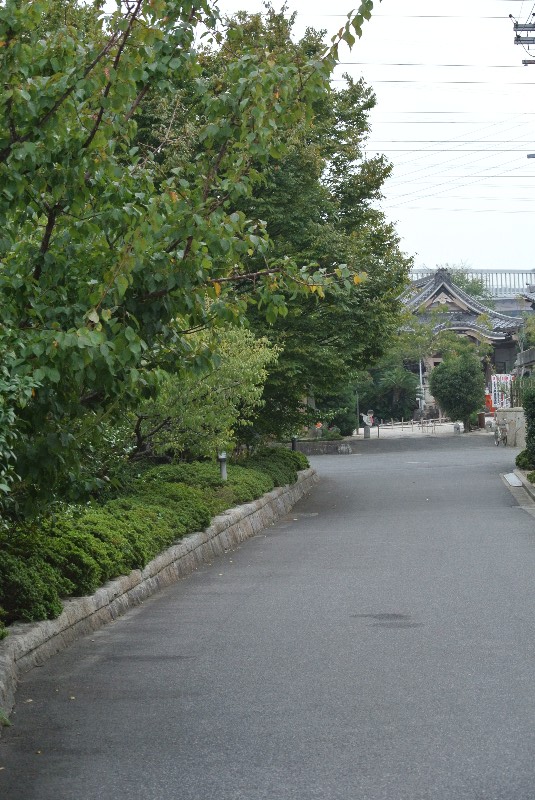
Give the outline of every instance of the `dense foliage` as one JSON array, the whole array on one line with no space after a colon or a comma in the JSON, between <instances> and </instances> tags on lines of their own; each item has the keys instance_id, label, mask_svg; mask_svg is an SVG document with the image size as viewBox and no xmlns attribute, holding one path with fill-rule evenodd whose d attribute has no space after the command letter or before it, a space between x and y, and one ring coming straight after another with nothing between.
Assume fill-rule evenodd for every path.
<instances>
[{"instance_id":1,"label":"dense foliage","mask_svg":"<svg viewBox=\"0 0 535 800\"><path fill-rule=\"evenodd\" d=\"M515 459L515 464L519 469L524 470L532 470L535 464L527 450L528 449L524 449L518 453Z\"/></svg>"},{"instance_id":2,"label":"dense foliage","mask_svg":"<svg viewBox=\"0 0 535 800\"><path fill-rule=\"evenodd\" d=\"M98 0L89 5L75 0L7 0L0 7L0 347L4 354L0 411L9 429L0 438L0 490L6 498L3 511L21 514L62 492L62 485L79 481L88 437L128 407L136 406L139 394L155 386L161 369L173 372L188 350L187 337L192 330L242 320L251 301L272 321L285 313L291 293L311 293L328 284L350 282L361 268L342 263L337 252L327 268L271 251L266 225L243 211L243 201L263 178L260 167L285 156L295 131L314 116L316 105L330 95L329 81L342 39L351 46L371 12L373 0L362 0L357 13L350 14L329 48L316 49L258 47L234 25L223 36L215 4L207 0L136 0L118 3L116 12L106 17ZM167 108L169 122L142 136L140 131L156 99ZM196 38L214 52L225 48L224 59L199 58Z\"/></svg>"},{"instance_id":3,"label":"dense foliage","mask_svg":"<svg viewBox=\"0 0 535 800\"><path fill-rule=\"evenodd\" d=\"M262 394L267 375L267 369L277 360L277 350L265 339L257 339L250 331L240 328L218 329L214 332L195 333L190 339L192 353L183 369L174 373L162 373L156 395L141 402L132 425L135 441L130 454L133 459L139 458L164 460L212 458L217 451L235 449L239 429L247 428L255 411L263 405ZM217 354L212 362L201 370L187 368L193 357L204 350Z\"/></svg>"},{"instance_id":4,"label":"dense foliage","mask_svg":"<svg viewBox=\"0 0 535 800\"><path fill-rule=\"evenodd\" d=\"M526 468L531 468L535 467L535 388L527 388L524 393L523 402L526 424L526 449L525 447L526 460L530 465Z\"/></svg>"},{"instance_id":5,"label":"dense foliage","mask_svg":"<svg viewBox=\"0 0 535 800\"><path fill-rule=\"evenodd\" d=\"M430 376L430 390L439 405L448 415L452 420L459 420L463 422L465 432L469 431L469 419L471 414L484 408L485 386L485 380L480 359L476 355L468 352L447 359L434 368Z\"/></svg>"},{"instance_id":6,"label":"dense foliage","mask_svg":"<svg viewBox=\"0 0 535 800\"><path fill-rule=\"evenodd\" d=\"M268 433L283 437L296 432L305 423L329 415L335 407L334 398L340 397L339 414L346 413L348 395L354 390L355 374L375 361L385 351L400 325L400 295L406 283L410 260L401 252L396 232L374 205L381 197L381 187L392 169L382 156L366 157L365 144L369 131L368 114L375 104L375 96L362 82L347 80L347 85L316 103L313 122L305 122L297 128L284 158L263 170L264 182L244 204L247 214L264 218L276 254L288 255L299 261L313 261L328 271L336 261L347 263L360 272L345 283L343 295L333 287L319 287L315 294L296 298L288 307L288 313L278 317L271 327L266 326L264 317L252 306L248 313L254 330L268 337L282 349L277 363L270 369L264 392L265 408L254 429L260 434ZM285 46L288 33L276 27L277 19L269 20L263 35L277 37L279 47ZM300 44L309 51L319 49L318 39L311 31Z\"/></svg>"}]
</instances>

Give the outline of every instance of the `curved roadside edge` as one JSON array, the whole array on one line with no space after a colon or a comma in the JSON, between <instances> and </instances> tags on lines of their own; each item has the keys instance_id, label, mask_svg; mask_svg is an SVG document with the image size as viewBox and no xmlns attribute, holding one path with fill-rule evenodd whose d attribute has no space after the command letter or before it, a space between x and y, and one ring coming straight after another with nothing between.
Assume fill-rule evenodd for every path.
<instances>
[{"instance_id":1,"label":"curved roadside edge","mask_svg":"<svg viewBox=\"0 0 535 800\"><path fill-rule=\"evenodd\" d=\"M520 480L524 489L531 498L535 500L535 485L528 481L527 477L528 471L522 470L517 468L512 471Z\"/></svg>"},{"instance_id":2,"label":"curved roadside edge","mask_svg":"<svg viewBox=\"0 0 535 800\"><path fill-rule=\"evenodd\" d=\"M66 648L77 639L115 619L156 592L186 576L202 564L211 562L215 556L221 555L239 543L253 536L286 515L299 499L307 495L319 479L314 469L299 471L297 483L277 488L254 501L233 508L214 518L211 525L203 531L188 535L156 557L141 570L137 570L108 582L92 595L64 600L64 609L58 618L34 623L17 623L10 627L8 637L0 643L0 716L9 715L14 705L16 688L19 678L34 667L39 666L56 653Z\"/></svg>"}]
</instances>

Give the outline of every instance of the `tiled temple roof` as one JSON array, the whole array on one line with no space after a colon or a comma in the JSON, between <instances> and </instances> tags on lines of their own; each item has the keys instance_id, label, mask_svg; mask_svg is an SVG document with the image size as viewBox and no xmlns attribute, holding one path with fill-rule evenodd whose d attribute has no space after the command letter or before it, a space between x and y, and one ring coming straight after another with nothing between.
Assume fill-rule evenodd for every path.
<instances>
[{"instance_id":1,"label":"tiled temple roof","mask_svg":"<svg viewBox=\"0 0 535 800\"><path fill-rule=\"evenodd\" d=\"M496 312L453 283L451 275L447 269L439 269L431 276L425 277L413 282L401 297L403 304L412 312L424 318L430 318L429 307L435 304L444 306L444 312L440 314L440 320L437 324L437 329L470 330L494 341L506 339L516 333L523 323L521 319Z\"/></svg>"}]
</instances>

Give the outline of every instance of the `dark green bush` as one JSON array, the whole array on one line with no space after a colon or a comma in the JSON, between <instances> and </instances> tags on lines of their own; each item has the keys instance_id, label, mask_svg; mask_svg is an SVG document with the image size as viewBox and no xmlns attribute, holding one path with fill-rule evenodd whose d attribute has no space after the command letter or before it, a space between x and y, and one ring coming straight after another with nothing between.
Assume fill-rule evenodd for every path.
<instances>
[{"instance_id":1,"label":"dark green bush","mask_svg":"<svg viewBox=\"0 0 535 800\"><path fill-rule=\"evenodd\" d=\"M261 448L244 462L245 466L263 471L271 476L275 485L278 486L295 483L297 479L297 472L302 469L308 467L308 461L304 455L298 452L281 447Z\"/></svg>"},{"instance_id":2,"label":"dark green bush","mask_svg":"<svg viewBox=\"0 0 535 800\"><path fill-rule=\"evenodd\" d=\"M133 548L138 566L143 566L159 553L186 533L186 529L179 522L173 509L166 507L158 507L146 502L146 498L132 496L111 501L106 506L107 510L126 523L129 537Z\"/></svg>"},{"instance_id":3,"label":"dark green bush","mask_svg":"<svg viewBox=\"0 0 535 800\"><path fill-rule=\"evenodd\" d=\"M182 463L166 465L151 468L144 473L141 479L143 483L156 484L160 484L164 482L173 483L181 483L200 488L209 488L221 486L222 484L219 465L212 462L196 462L192 463Z\"/></svg>"},{"instance_id":4,"label":"dark green bush","mask_svg":"<svg viewBox=\"0 0 535 800\"><path fill-rule=\"evenodd\" d=\"M532 461L526 448L516 456L515 463L518 468L524 470L528 470L532 469L535 465Z\"/></svg>"},{"instance_id":5,"label":"dark green bush","mask_svg":"<svg viewBox=\"0 0 535 800\"><path fill-rule=\"evenodd\" d=\"M258 470L248 466L246 462L245 466L237 465L229 465L228 470L228 483L233 492L233 500L235 505L251 501L270 491L274 488L274 483L272 478L267 472Z\"/></svg>"},{"instance_id":6,"label":"dark green bush","mask_svg":"<svg viewBox=\"0 0 535 800\"><path fill-rule=\"evenodd\" d=\"M222 482L219 465L214 463L189 463L170 465L154 468L146 472L142 479L142 484L158 487L162 482L181 483L200 489L224 490L215 492L216 506L218 497L224 496L229 503L226 507L250 501L273 489L273 482L268 473L246 468L249 462L239 466L229 464L227 468L227 482ZM210 494L205 492L205 499ZM212 504L209 504L212 511Z\"/></svg>"},{"instance_id":7,"label":"dark green bush","mask_svg":"<svg viewBox=\"0 0 535 800\"><path fill-rule=\"evenodd\" d=\"M308 467L308 461L303 454L282 448L264 448L240 464L228 464L228 481L221 482L219 465L210 463L168 465L141 471L129 482L127 495L87 508L70 508L36 524L0 533L0 640L5 634L4 624L19 620L29 621L56 617L62 610L61 597L88 594L110 579L142 567L159 553L185 534L202 530L210 524L211 515L238 504L255 499L278 485L294 483L298 470Z\"/></svg>"},{"instance_id":8,"label":"dark green bush","mask_svg":"<svg viewBox=\"0 0 535 800\"><path fill-rule=\"evenodd\" d=\"M72 583L72 594L80 595L91 594L107 579L99 562L95 557L95 548L89 538L84 542L79 534L75 533L71 538L68 534L61 536L51 536L44 555L47 561ZM93 555L86 551L91 550ZM85 544L88 549L83 549Z\"/></svg>"},{"instance_id":9,"label":"dark green bush","mask_svg":"<svg viewBox=\"0 0 535 800\"><path fill-rule=\"evenodd\" d=\"M527 388L524 393L523 404L526 421L526 451L531 466L535 466L535 388Z\"/></svg>"},{"instance_id":10,"label":"dark green bush","mask_svg":"<svg viewBox=\"0 0 535 800\"><path fill-rule=\"evenodd\" d=\"M322 430L321 435L321 439L327 441L335 441L340 440L343 438L341 433L339 429L335 427L330 428L326 428Z\"/></svg>"},{"instance_id":11,"label":"dark green bush","mask_svg":"<svg viewBox=\"0 0 535 800\"><path fill-rule=\"evenodd\" d=\"M305 454L298 451L288 450L281 448L276 448L278 458L282 457L288 459L295 465L297 470L301 470L308 469L310 466L308 459ZM284 453L285 455L281 455Z\"/></svg>"},{"instance_id":12,"label":"dark green bush","mask_svg":"<svg viewBox=\"0 0 535 800\"><path fill-rule=\"evenodd\" d=\"M201 530L209 525L211 517L209 510L204 500L203 493L197 488L181 484L166 482L160 483L156 481L146 482L141 481L136 487L136 496L143 499L151 505L160 508L169 508L173 510L178 525L182 526L183 532L192 532Z\"/></svg>"},{"instance_id":13,"label":"dark green bush","mask_svg":"<svg viewBox=\"0 0 535 800\"><path fill-rule=\"evenodd\" d=\"M59 516L52 522L47 523L50 545L44 556L60 568L67 569L67 563L71 563L71 578L75 583L77 593L82 594L89 593L109 579L127 570L122 549L124 542L116 534L113 518L102 509L96 508L83 513L79 517ZM112 526L108 534L107 525Z\"/></svg>"},{"instance_id":14,"label":"dark green bush","mask_svg":"<svg viewBox=\"0 0 535 800\"><path fill-rule=\"evenodd\" d=\"M4 609L0 605L0 641L8 635L8 632L5 626L6 613ZM1 725L1 719L0 722Z\"/></svg>"},{"instance_id":15,"label":"dark green bush","mask_svg":"<svg viewBox=\"0 0 535 800\"><path fill-rule=\"evenodd\" d=\"M28 556L17 556L4 550L0 558L0 596L7 623L18 620L31 621L54 618L62 612L61 597L70 594L73 585L52 566L44 561L38 554L34 553Z\"/></svg>"}]
</instances>

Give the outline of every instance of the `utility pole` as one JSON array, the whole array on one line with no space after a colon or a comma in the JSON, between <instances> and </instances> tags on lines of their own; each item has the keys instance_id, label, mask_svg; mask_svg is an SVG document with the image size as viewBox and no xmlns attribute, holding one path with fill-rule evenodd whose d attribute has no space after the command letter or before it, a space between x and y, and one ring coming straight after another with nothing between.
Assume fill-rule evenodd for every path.
<instances>
[{"instance_id":1,"label":"utility pole","mask_svg":"<svg viewBox=\"0 0 535 800\"><path fill-rule=\"evenodd\" d=\"M520 45L529 47L531 45L535 45L535 36L521 36L520 33L535 33L535 24L531 23L520 23L514 21L514 30L515 34L514 43ZM535 59L523 59L521 63L525 66L535 64ZM514 20L514 16L510 13L509 17ZM531 17L535 16L533 13Z\"/></svg>"}]
</instances>

